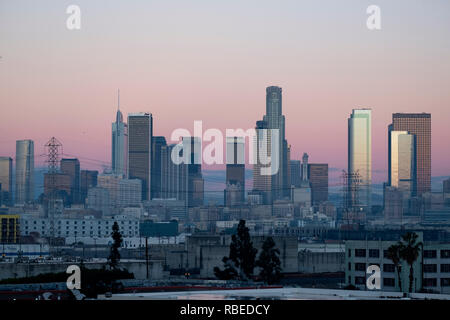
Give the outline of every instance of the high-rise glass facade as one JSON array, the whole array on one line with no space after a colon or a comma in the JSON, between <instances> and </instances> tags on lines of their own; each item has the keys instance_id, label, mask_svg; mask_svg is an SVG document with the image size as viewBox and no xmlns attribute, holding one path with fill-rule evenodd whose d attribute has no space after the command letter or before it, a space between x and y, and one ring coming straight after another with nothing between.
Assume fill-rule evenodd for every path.
<instances>
[{"instance_id":1,"label":"high-rise glass facade","mask_svg":"<svg viewBox=\"0 0 450 320\"><path fill-rule=\"evenodd\" d=\"M31 140L17 140L16 143L16 176L15 203L18 204L23 204L31 202L34 200L34 142Z\"/></svg>"},{"instance_id":2,"label":"high-rise glass facade","mask_svg":"<svg viewBox=\"0 0 450 320\"><path fill-rule=\"evenodd\" d=\"M431 191L431 114L427 113L395 113L393 115L392 130L399 131L406 131L415 136L416 142L416 146L415 150L416 154L416 168L417 176L416 181L417 195L422 195L423 193Z\"/></svg>"},{"instance_id":3,"label":"high-rise glass facade","mask_svg":"<svg viewBox=\"0 0 450 320\"><path fill-rule=\"evenodd\" d=\"M349 190L352 190L351 195L351 205L356 207L367 208L371 208L371 195L372 173L372 152L371 121L372 113L370 109L354 109L348 120L348 174L353 176L353 178L349 178ZM357 186L352 185L357 183ZM355 174L357 178L354 179Z\"/></svg>"},{"instance_id":4,"label":"high-rise glass facade","mask_svg":"<svg viewBox=\"0 0 450 320\"><path fill-rule=\"evenodd\" d=\"M405 197L409 197L415 195L416 171L415 167L416 161L415 144L415 136L405 131L398 131L392 130L392 124L389 128L389 177L388 182L389 186L394 187L403 192Z\"/></svg>"}]
</instances>

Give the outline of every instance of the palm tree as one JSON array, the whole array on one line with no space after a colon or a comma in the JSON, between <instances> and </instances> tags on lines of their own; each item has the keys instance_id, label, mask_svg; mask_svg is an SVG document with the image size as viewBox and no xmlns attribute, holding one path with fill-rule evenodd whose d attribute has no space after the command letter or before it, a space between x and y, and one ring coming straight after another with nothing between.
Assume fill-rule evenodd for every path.
<instances>
[{"instance_id":1,"label":"palm tree","mask_svg":"<svg viewBox=\"0 0 450 320\"><path fill-rule=\"evenodd\" d=\"M401 270L401 263L400 252L402 245L400 244L393 244L388 248L387 253L387 258L391 260L395 266L398 278L399 288L400 288L400 292L402 292Z\"/></svg>"},{"instance_id":2,"label":"palm tree","mask_svg":"<svg viewBox=\"0 0 450 320\"><path fill-rule=\"evenodd\" d=\"M409 293L412 293L413 279L414 279L413 272L414 272L413 268L413 264L417 259L421 250L422 242L416 242L418 237L416 233L411 232L407 232L406 234L402 236L402 245L400 249L400 257L407 262L410 267L409 274Z\"/></svg>"}]
</instances>

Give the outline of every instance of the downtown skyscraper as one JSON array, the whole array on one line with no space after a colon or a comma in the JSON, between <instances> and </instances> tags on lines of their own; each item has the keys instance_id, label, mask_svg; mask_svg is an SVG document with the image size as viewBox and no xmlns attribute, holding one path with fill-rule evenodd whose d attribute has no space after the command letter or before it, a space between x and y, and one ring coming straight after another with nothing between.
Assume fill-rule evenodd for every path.
<instances>
[{"instance_id":1,"label":"downtown skyscraper","mask_svg":"<svg viewBox=\"0 0 450 320\"><path fill-rule=\"evenodd\" d=\"M118 104L118 109L116 115L116 121L112 125L112 172L117 175L120 175L126 178L127 174L128 164L127 165L128 155L128 128L127 124L123 120L123 116L120 110Z\"/></svg>"},{"instance_id":2,"label":"downtown skyscraper","mask_svg":"<svg viewBox=\"0 0 450 320\"><path fill-rule=\"evenodd\" d=\"M170 199L170 198L184 201L186 207L202 206L204 202L204 181L201 169L201 138L189 136L183 137L181 143L161 146L161 172L162 176L161 183L161 198ZM177 161L173 161L173 157L180 157Z\"/></svg>"},{"instance_id":3,"label":"downtown skyscraper","mask_svg":"<svg viewBox=\"0 0 450 320\"><path fill-rule=\"evenodd\" d=\"M226 144L226 188L224 192L224 205L229 206L240 205L244 203L245 199L245 143L243 137L227 137Z\"/></svg>"},{"instance_id":4,"label":"downtown skyscraper","mask_svg":"<svg viewBox=\"0 0 450 320\"><path fill-rule=\"evenodd\" d=\"M16 163L15 204L24 204L30 202L34 200L34 142L31 140L17 140L16 143Z\"/></svg>"},{"instance_id":5,"label":"downtown skyscraper","mask_svg":"<svg viewBox=\"0 0 450 320\"><path fill-rule=\"evenodd\" d=\"M393 125L391 124L388 128L388 186L397 188L398 190L402 192L404 197L408 198L416 194L416 139L415 135L411 134L407 131L399 131L393 130Z\"/></svg>"},{"instance_id":6,"label":"downtown skyscraper","mask_svg":"<svg viewBox=\"0 0 450 320\"><path fill-rule=\"evenodd\" d=\"M1 184L0 191L0 205L5 205L10 206L13 204L12 193L12 174L13 176L12 169L12 158L8 157L0 157L0 186Z\"/></svg>"},{"instance_id":7,"label":"downtown skyscraper","mask_svg":"<svg viewBox=\"0 0 450 320\"><path fill-rule=\"evenodd\" d=\"M152 140L152 175L151 188L152 198L162 198L162 158L163 148L168 145L164 136L155 136Z\"/></svg>"},{"instance_id":8,"label":"downtown skyscraper","mask_svg":"<svg viewBox=\"0 0 450 320\"><path fill-rule=\"evenodd\" d=\"M354 109L348 120L348 187L350 206L364 208L370 210L371 206L372 163L372 145L371 122L371 109Z\"/></svg>"},{"instance_id":9,"label":"downtown skyscraper","mask_svg":"<svg viewBox=\"0 0 450 320\"><path fill-rule=\"evenodd\" d=\"M290 160L290 174L291 178L290 180L290 184L295 187L300 187L301 183L301 164L300 160Z\"/></svg>"},{"instance_id":10,"label":"downtown skyscraper","mask_svg":"<svg viewBox=\"0 0 450 320\"><path fill-rule=\"evenodd\" d=\"M71 204L80 203L80 182L81 178L80 173L80 161L76 158L62 158L60 164L60 168L62 173L70 177L70 195L69 200Z\"/></svg>"},{"instance_id":11,"label":"downtown skyscraper","mask_svg":"<svg viewBox=\"0 0 450 320\"><path fill-rule=\"evenodd\" d=\"M263 173L264 170L270 170L270 163L268 164L266 160L272 158L272 149L273 145L271 139L271 134L267 127L267 123L264 121L257 121L255 129L256 134L254 143L257 145L254 151L254 155L255 161L253 167L253 193L258 194L261 198L261 203L265 204L269 204L273 202L272 183L272 175Z\"/></svg>"},{"instance_id":12,"label":"downtown skyscraper","mask_svg":"<svg viewBox=\"0 0 450 320\"><path fill-rule=\"evenodd\" d=\"M422 195L423 193L431 191L431 114L427 113L394 113L392 121L392 130L399 131L405 131L415 136L416 168L416 183L417 195Z\"/></svg>"},{"instance_id":13,"label":"downtown skyscraper","mask_svg":"<svg viewBox=\"0 0 450 320\"><path fill-rule=\"evenodd\" d=\"M142 200L151 200L152 197L151 192L152 145L153 131L153 121L152 114L148 113L132 113L128 115L128 175L129 179L140 179L142 183Z\"/></svg>"},{"instance_id":14,"label":"downtown skyscraper","mask_svg":"<svg viewBox=\"0 0 450 320\"><path fill-rule=\"evenodd\" d=\"M323 202L328 201L328 164L316 163L308 163L308 176L311 188L312 201L312 205L317 206Z\"/></svg>"},{"instance_id":15,"label":"downtown skyscraper","mask_svg":"<svg viewBox=\"0 0 450 320\"><path fill-rule=\"evenodd\" d=\"M290 180L288 166L288 145L285 136L285 118L282 112L282 88L275 86L270 86L266 88L266 113L263 118L262 122L257 121L257 131L263 129L267 129L270 131L277 131L278 133L277 141L271 141L270 138L271 134L257 133L257 139L269 139L265 142L270 148L270 150L274 150L278 154L269 154L272 160L272 164L276 165L279 169L269 178L271 179L270 184L267 180L267 178L259 177L256 178L256 188L255 187L255 178L254 181L254 189L265 189L260 191L268 192L267 188L270 188L271 196L266 198L265 203L271 203L273 200L282 199L290 196ZM254 174L260 174L257 172L254 170Z\"/></svg>"},{"instance_id":16,"label":"downtown skyscraper","mask_svg":"<svg viewBox=\"0 0 450 320\"><path fill-rule=\"evenodd\" d=\"M183 185L187 185L187 189L184 190L187 196L187 205L190 207L200 206L204 204L204 180L202 175L201 160L202 145L201 138L197 137L183 137L182 141L183 145L183 152L186 152L185 160L189 160L184 165L188 166L186 172L187 176L182 178L182 180L187 180L187 183L183 183Z\"/></svg>"}]
</instances>

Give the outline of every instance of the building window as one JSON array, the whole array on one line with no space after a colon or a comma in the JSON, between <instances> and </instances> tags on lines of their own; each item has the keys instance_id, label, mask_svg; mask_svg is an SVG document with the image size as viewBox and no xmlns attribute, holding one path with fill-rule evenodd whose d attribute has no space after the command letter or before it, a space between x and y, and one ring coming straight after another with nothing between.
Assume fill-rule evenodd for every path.
<instances>
[{"instance_id":1,"label":"building window","mask_svg":"<svg viewBox=\"0 0 450 320\"><path fill-rule=\"evenodd\" d=\"M429 258L427 259L436 258L437 256L437 251L435 250L424 250L424 258Z\"/></svg>"},{"instance_id":2,"label":"building window","mask_svg":"<svg viewBox=\"0 0 450 320\"><path fill-rule=\"evenodd\" d=\"M437 285L437 279L435 278L424 278L423 285L425 287L436 287Z\"/></svg>"},{"instance_id":3,"label":"building window","mask_svg":"<svg viewBox=\"0 0 450 320\"><path fill-rule=\"evenodd\" d=\"M389 273L395 272L395 268L396 269L394 264L384 264L383 267L383 272L391 272Z\"/></svg>"},{"instance_id":4,"label":"building window","mask_svg":"<svg viewBox=\"0 0 450 320\"><path fill-rule=\"evenodd\" d=\"M440 257L443 258L450 258L450 250L441 250L440 253Z\"/></svg>"},{"instance_id":5,"label":"building window","mask_svg":"<svg viewBox=\"0 0 450 320\"><path fill-rule=\"evenodd\" d=\"M383 286L386 287L395 287L395 278L383 278Z\"/></svg>"},{"instance_id":6,"label":"building window","mask_svg":"<svg viewBox=\"0 0 450 320\"><path fill-rule=\"evenodd\" d=\"M364 271L364 272L366 271L366 267L365 263L355 263L355 271Z\"/></svg>"},{"instance_id":7,"label":"building window","mask_svg":"<svg viewBox=\"0 0 450 320\"><path fill-rule=\"evenodd\" d=\"M377 249L369 249L369 257L374 258L379 258L379 250Z\"/></svg>"},{"instance_id":8,"label":"building window","mask_svg":"<svg viewBox=\"0 0 450 320\"><path fill-rule=\"evenodd\" d=\"M437 265L435 264L424 264L424 273L436 273L437 271Z\"/></svg>"},{"instance_id":9,"label":"building window","mask_svg":"<svg viewBox=\"0 0 450 320\"><path fill-rule=\"evenodd\" d=\"M355 249L355 257L366 257L366 250L364 249Z\"/></svg>"},{"instance_id":10,"label":"building window","mask_svg":"<svg viewBox=\"0 0 450 320\"><path fill-rule=\"evenodd\" d=\"M440 267L440 271L443 273L449 273L450 271L450 264L441 264Z\"/></svg>"},{"instance_id":11,"label":"building window","mask_svg":"<svg viewBox=\"0 0 450 320\"><path fill-rule=\"evenodd\" d=\"M355 277L355 284L358 285L364 285L366 281L366 278L364 277Z\"/></svg>"},{"instance_id":12,"label":"building window","mask_svg":"<svg viewBox=\"0 0 450 320\"><path fill-rule=\"evenodd\" d=\"M450 278L441 278L440 283L441 281L441 287L446 287L450 286Z\"/></svg>"},{"instance_id":13,"label":"building window","mask_svg":"<svg viewBox=\"0 0 450 320\"><path fill-rule=\"evenodd\" d=\"M384 258L388 258L388 250L383 250L383 256Z\"/></svg>"}]
</instances>

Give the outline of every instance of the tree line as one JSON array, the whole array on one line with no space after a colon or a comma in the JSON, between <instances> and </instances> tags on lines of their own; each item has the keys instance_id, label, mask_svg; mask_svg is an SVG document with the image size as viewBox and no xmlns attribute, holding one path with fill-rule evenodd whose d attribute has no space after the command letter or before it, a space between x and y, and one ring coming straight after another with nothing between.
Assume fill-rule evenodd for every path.
<instances>
[{"instance_id":1,"label":"tree line","mask_svg":"<svg viewBox=\"0 0 450 320\"><path fill-rule=\"evenodd\" d=\"M257 249L253 247L253 243L250 236L248 227L245 224L245 220L240 220L238 225L236 234L232 235L229 252L228 256L223 257L223 270L215 266L214 273L217 278L223 280L233 280L248 281L254 278L254 271L255 267L260 267L259 277L264 283L271 284L278 283L281 278L281 263L279 258L280 252L275 246L275 243L272 237L267 237L263 243L262 250L257 259Z\"/></svg>"}]
</instances>

